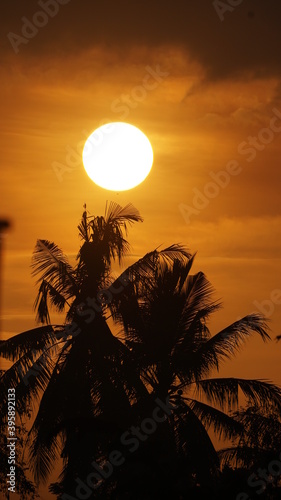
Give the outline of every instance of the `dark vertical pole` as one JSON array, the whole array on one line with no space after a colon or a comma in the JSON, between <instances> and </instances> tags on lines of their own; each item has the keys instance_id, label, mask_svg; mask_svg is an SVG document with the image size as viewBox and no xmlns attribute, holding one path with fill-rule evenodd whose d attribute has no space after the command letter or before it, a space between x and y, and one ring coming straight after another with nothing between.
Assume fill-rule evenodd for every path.
<instances>
[{"instance_id":1,"label":"dark vertical pole","mask_svg":"<svg viewBox=\"0 0 281 500\"><path fill-rule=\"evenodd\" d=\"M0 219L0 340L2 340L1 336L2 330L2 308L1 310L2 302L2 275L3 277L2 262L3 244L4 232L9 228L10 224L9 221L4 219Z\"/></svg>"}]
</instances>

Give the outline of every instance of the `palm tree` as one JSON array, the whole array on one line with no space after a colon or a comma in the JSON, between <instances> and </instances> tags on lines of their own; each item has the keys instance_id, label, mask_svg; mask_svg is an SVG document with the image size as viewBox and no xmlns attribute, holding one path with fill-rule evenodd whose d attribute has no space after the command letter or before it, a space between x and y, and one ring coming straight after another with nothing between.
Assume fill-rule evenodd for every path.
<instances>
[{"instance_id":1,"label":"palm tree","mask_svg":"<svg viewBox=\"0 0 281 500\"><path fill-rule=\"evenodd\" d=\"M237 473L246 472L243 488L238 487L237 494L243 489L252 497L255 493L258 499L263 492L262 498L280 498L281 486L280 468L281 468L280 456L281 444L281 412L273 406L265 411L263 407L254 405L242 408L235 412L235 419L241 423L243 431L241 433L238 440L231 446L220 450L219 454L223 468L234 469Z\"/></svg>"},{"instance_id":2,"label":"palm tree","mask_svg":"<svg viewBox=\"0 0 281 500\"><path fill-rule=\"evenodd\" d=\"M207 431L211 426L219 437L234 440L237 444L237 438L242 439L246 432L254 441L257 429L247 429L246 421L241 418L241 414L232 411L239 406L239 391L248 403L265 412L280 411L280 389L266 381L210 377L214 371L218 371L223 361L232 357L242 346L251 333L257 333L264 341L268 340L267 326L263 318L257 314L251 314L234 323L212 336L207 326L208 317L219 308L220 304L212 300L213 289L203 273L190 274L194 256L182 263L176 259L171 265L158 263L145 274L132 278L124 293L113 300L110 306L114 319L124 327L124 343L130 348L134 362L140 373L141 378L151 394L164 400L168 398L178 406L169 424L169 432L172 433L175 455L170 452L170 471L172 462L179 473L178 484L183 484L182 476L187 476L187 472L191 470L198 483L206 487L212 485L213 479L219 476L219 459ZM206 497L210 497L212 487L206 490ZM183 461L188 466L183 468Z\"/></svg>"},{"instance_id":3,"label":"palm tree","mask_svg":"<svg viewBox=\"0 0 281 500\"><path fill-rule=\"evenodd\" d=\"M0 345L0 354L15 363L2 375L1 382L2 401L4 406L8 386L17 388L18 413L24 417L26 405L38 404L29 434L30 463L36 482L45 482L60 456L64 464L59 480L50 490L60 498L65 499L65 492L75 497L78 480L84 480L93 470L92 462L102 463L113 449L122 449L125 462L113 472L109 479L90 492L88 498L124 498L124 494L139 498L164 498L163 493L178 498L197 485L214 490L219 473L219 459L208 433L210 425L222 437L232 438L241 435L243 424L226 410L238 407L240 389L249 402L266 408L270 405L280 409L281 399L280 389L266 381L212 378L212 372L219 369L222 361L234 355L251 333L257 333L265 341L269 338L266 324L260 315L252 314L236 322L212 337L207 326L208 317L220 307L212 298L213 289L203 273L190 274L194 257L181 245L173 245L163 250L153 250L124 271L116 280L111 272L114 260L121 264L130 247L126 239L128 225L143 220L131 204L124 207L111 203L106 207L105 216L91 217L85 209L78 227L82 242L75 267L71 266L67 258L55 244L46 240L39 240L34 251L32 265L34 275L38 276L39 289L35 304L38 321L45 325L18 335ZM135 425L141 425L155 408L155 401L170 402L172 412L150 437L145 436L134 454L126 448L120 437ZM50 305L66 315L63 325L50 325ZM163 472L168 480L163 487Z\"/></svg>"},{"instance_id":4,"label":"palm tree","mask_svg":"<svg viewBox=\"0 0 281 500\"><path fill-rule=\"evenodd\" d=\"M241 422L243 430L239 438L239 442L238 446L221 450L220 454L226 463L232 463L229 461L234 459L242 465L248 467L252 467L255 463L258 457L259 462L266 462L267 465L271 459L275 459L280 455L281 443L281 415L274 407L265 412L263 408L253 405L241 409L236 412L235 417L237 421Z\"/></svg>"},{"instance_id":5,"label":"palm tree","mask_svg":"<svg viewBox=\"0 0 281 500\"><path fill-rule=\"evenodd\" d=\"M63 253L54 243L39 239L34 252L32 265L34 274L40 274L38 294L35 303L38 321L46 325L18 335L1 344L1 354L15 363L1 378L2 405L5 409L8 388L15 387L17 391L17 410L20 416L24 415L27 405L38 403L39 407L30 432L30 452L31 466L36 482L46 480L60 454L64 461L61 485L70 492L76 485L74 478L86 473L91 466L90 458L106 454L109 443L104 437L121 431L130 423L131 401L142 401L148 397L148 392L134 369L129 350L110 330L107 320L107 294L119 293L127 284L123 274L121 280L115 280L110 276L112 262L116 259L121 263L130 246L124 237L129 224L143 220L131 204L123 208L113 203L106 207L105 217L89 217L85 209L78 228L82 239L76 267L72 267ZM160 252L156 250L147 255L143 262L152 263L156 254L167 260L187 258L188 254L181 248L174 246ZM49 303L59 311L66 311L66 322L62 325L50 325Z\"/></svg>"}]
</instances>

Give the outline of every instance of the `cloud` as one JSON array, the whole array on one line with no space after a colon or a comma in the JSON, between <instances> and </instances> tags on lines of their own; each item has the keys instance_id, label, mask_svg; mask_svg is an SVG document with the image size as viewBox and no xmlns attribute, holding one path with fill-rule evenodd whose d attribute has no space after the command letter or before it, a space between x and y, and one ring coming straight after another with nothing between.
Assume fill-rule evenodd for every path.
<instances>
[{"instance_id":1,"label":"cloud","mask_svg":"<svg viewBox=\"0 0 281 500\"><path fill-rule=\"evenodd\" d=\"M248 259L252 260L259 259L267 259L271 260L280 258L281 250L280 226L281 222L281 216L276 217L255 217L233 218L222 218L216 222L203 223L197 222L189 229L190 237L193 243L193 247L202 249L200 254L206 255L213 255L219 258L244 259Z\"/></svg>"},{"instance_id":2,"label":"cloud","mask_svg":"<svg viewBox=\"0 0 281 500\"><path fill-rule=\"evenodd\" d=\"M39 28L38 33L25 44L21 44L19 55L15 55L7 34L11 32L21 35L23 25L22 16L31 21L38 11L42 10L37 1L31 1L27 4L19 0L4 3L2 10L1 29L1 49L2 57L9 56L26 58L56 58L65 60L72 57L76 53L80 53L101 45L107 48L109 52L116 53L121 64L131 59L136 47L179 47L195 61L201 64L205 71L207 80L214 80L243 77L250 79L256 76L280 76L280 51L281 47L280 26L281 4L273 0L245 0L230 12L226 12L224 20L220 20L211 0L194 1L176 0L172 3L167 0L160 1L138 0L132 4L131 0L107 1L99 2L71 0L66 4L61 6L56 16L49 19L45 27Z\"/></svg>"}]
</instances>

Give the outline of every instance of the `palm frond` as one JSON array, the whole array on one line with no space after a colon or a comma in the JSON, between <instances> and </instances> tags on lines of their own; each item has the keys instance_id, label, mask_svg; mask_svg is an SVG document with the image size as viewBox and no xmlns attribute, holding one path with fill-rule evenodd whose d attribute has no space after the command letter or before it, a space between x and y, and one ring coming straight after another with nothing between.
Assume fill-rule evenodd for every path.
<instances>
[{"instance_id":1,"label":"palm frond","mask_svg":"<svg viewBox=\"0 0 281 500\"><path fill-rule=\"evenodd\" d=\"M210 404L216 405L224 410L226 406L230 409L237 408L239 401L239 388L250 403L251 404L258 405L269 408L273 405L281 409L281 388L268 381L260 380L255 380L235 378L211 378L209 379L201 380L196 382L196 387L198 392L201 396L205 396Z\"/></svg>"},{"instance_id":2,"label":"palm frond","mask_svg":"<svg viewBox=\"0 0 281 500\"><path fill-rule=\"evenodd\" d=\"M60 457L60 441L58 437L53 437L44 442L40 435L41 440L33 440L30 446L31 469L33 472L36 483L38 484L42 483L45 484L50 474L54 468L56 460ZM33 457L37 457L36 463L37 461L40 464L33 466Z\"/></svg>"},{"instance_id":3,"label":"palm frond","mask_svg":"<svg viewBox=\"0 0 281 500\"><path fill-rule=\"evenodd\" d=\"M59 291L49 283L47 283L47 289L51 304L57 309L57 311L61 312L64 310L66 303L67 305L67 300L65 296Z\"/></svg>"},{"instance_id":4,"label":"palm frond","mask_svg":"<svg viewBox=\"0 0 281 500\"><path fill-rule=\"evenodd\" d=\"M87 211L85 210L82 215L81 221L79 225L78 224L78 229L80 237L86 242L88 242L90 241L89 224L87 218L88 218L87 213Z\"/></svg>"},{"instance_id":5,"label":"palm frond","mask_svg":"<svg viewBox=\"0 0 281 500\"><path fill-rule=\"evenodd\" d=\"M44 280L45 280L57 288L61 291L67 292L70 296L75 294L76 286L74 275L74 271L67 258L56 244L47 240L37 240L33 255L31 264L33 277L40 274L37 284Z\"/></svg>"},{"instance_id":6,"label":"palm frond","mask_svg":"<svg viewBox=\"0 0 281 500\"><path fill-rule=\"evenodd\" d=\"M184 289L186 299L185 314L193 317L201 308L214 302L213 301L214 288L213 287L206 277L204 273L200 272L192 276L190 275L186 281L185 291Z\"/></svg>"},{"instance_id":7,"label":"palm frond","mask_svg":"<svg viewBox=\"0 0 281 500\"><path fill-rule=\"evenodd\" d=\"M237 420L233 417L207 404L197 400L189 398L185 398L188 402L188 404L196 415L201 421L207 431L211 427L212 427L220 440L220 438L227 439L232 439L240 435L243 429L242 423Z\"/></svg>"},{"instance_id":8,"label":"palm frond","mask_svg":"<svg viewBox=\"0 0 281 500\"><path fill-rule=\"evenodd\" d=\"M41 352L49 346L56 343L58 339L58 334L65 328L58 325L48 325L29 330L13 336L6 340L0 343L0 355L5 358L14 361L23 354L33 351Z\"/></svg>"},{"instance_id":9,"label":"palm frond","mask_svg":"<svg viewBox=\"0 0 281 500\"><path fill-rule=\"evenodd\" d=\"M4 371L1 377L0 394L1 405L5 405L9 388L15 388L17 392L17 406L19 414L24 414L28 403L34 399L38 401L49 381L54 367L53 363L56 358L58 352L71 341L71 336L67 325L62 326L47 326L28 331L13 337L2 343L0 347L2 350L1 355L6 358L14 361L13 365L8 369Z\"/></svg>"},{"instance_id":10,"label":"palm frond","mask_svg":"<svg viewBox=\"0 0 281 500\"><path fill-rule=\"evenodd\" d=\"M177 441L177 445L179 449L179 454L184 456L189 457L191 467L195 473L201 484L211 483L218 470L219 464L218 456L210 437L200 419L188 405L181 405L180 409L178 409L175 418Z\"/></svg>"},{"instance_id":11,"label":"palm frond","mask_svg":"<svg viewBox=\"0 0 281 500\"><path fill-rule=\"evenodd\" d=\"M37 284L40 283L39 291L35 300L34 307L37 311L36 320L42 323L50 323L50 318L48 306L48 299L55 306L58 311L62 311L68 299L77 295L78 291L78 287L75 278L75 273L67 258L63 253L58 246L53 243L46 240L38 240L33 254L31 266L33 276L40 274Z\"/></svg>"},{"instance_id":12,"label":"palm frond","mask_svg":"<svg viewBox=\"0 0 281 500\"><path fill-rule=\"evenodd\" d=\"M113 284L113 291L122 281L120 292L114 296L112 302L109 306L115 320L123 325L127 342L131 342L130 346L135 357L144 360L146 355L147 361L154 361L165 354L173 354L173 367L176 371L180 368L184 372L190 364L188 357L192 355L196 343L202 340L203 333L207 333L205 322L209 314L218 308L218 304L212 303L210 297L213 290L203 273L199 273L194 276L189 275L195 256L190 257L189 253L177 246L170 254L170 248L163 250L163 255L157 250L148 254L142 259L128 268ZM179 367L180 358L182 360L181 367ZM181 261L177 258L181 254ZM164 310L168 316L163 315ZM144 369L147 370L147 364Z\"/></svg>"},{"instance_id":13,"label":"palm frond","mask_svg":"<svg viewBox=\"0 0 281 500\"><path fill-rule=\"evenodd\" d=\"M160 260L162 259L170 264L171 264L176 260L184 264L185 264L190 261L190 267L192 266L195 255L192 255L186 248L186 247L180 244L173 244L166 248L158 251L159 256Z\"/></svg>"},{"instance_id":14,"label":"palm frond","mask_svg":"<svg viewBox=\"0 0 281 500\"><path fill-rule=\"evenodd\" d=\"M236 446L231 446L222 449L218 451L218 455L222 466L228 465L229 466L238 466L249 467L254 464L258 462L260 466L261 465L258 459L262 455L263 450L256 448L252 448L249 446Z\"/></svg>"},{"instance_id":15,"label":"palm frond","mask_svg":"<svg viewBox=\"0 0 281 500\"><path fill-rule=\"evenodd\" d=\"M201 346L205 346L202 340L206 340L209 336L209 331L206 325L207 320L211 314L221 307L221 303L213 300L214 289L202 271L192 276L187 277L183 290L185 301L184 307L180 319L180 324L182 335L179 340L181 353L183 354L186 350L190 352Z\"/></svg>"},{"instance_id":16,"label":"palm frond","mask_svg":"<svg viewBox=\"0 0 281 500\"><path fill-rule=\"evenodd\" d=\"M276 454L272 456L272 452L268 452L258 446L253 447L241 444L230 447L223 448L217 452L222 466L239 467L245 467L249 469L254 466L254 472L256 472L256 467L257 463L260 467L264 466L267 468L269 462L276 457Z\"/></svg>"},{"instance_id":17,"label":"palm frond","mask_svg":"<svg viewBox=\"0 0 281 500\"><path fill-rule=\"evenodd\" d=\"M131 224L135 222L143 222L143 218L140 215L138 210L130 203L125 206L126 207L122 207L115 202L111 202L108 204L106 204L105 215L105 220L106 224L113 224L111 223L122 225L127 232L127 224Z\"/></svg>"},{"instance_id":18,"label":"palm frond","mask_svg":"<svg viewBox=\"0 0 281 500\"><path fill-rule=\"evenodd\" d=\"M53 359L57 351L57 345L56 345L44 350L40 355L34 351L30 351L19 357L19 359L1 376L1 388L0 392L1 396L1 406L6 404L8 391L9 388L15 388L17 396L17 409L19 416L29 412L28 407L29 403L33 400L38 401L49 381L54 367L54 363Z\"/></svg>"},{"instance_id":19,"label":"palm frond","mask_svg":"<svg viewBox=\"0 0 281 500\"><path fill-rule=\"evenodd\" d=\"M254 333L260 335L263 341L270 339L269 335L267 333L267 324L263 317L258 314L251 314L235 322L209 339L205 342L202 342L196 351L193 355L194 366L201 367L200 373L199 371L197 376L202 376L204 372L206 375L210 370L214 368L218 370L220 361L233 357L241 348L247 339Z\"/></svg>"},{"instance_id":20,"label":"palm frond","mask_svg":"<svg viewBox=\"0 0 281 500\"><path fill-rule=\"evenodd\" d=\"M221 304L217 302L209 303L211 304L202 305L202 307L196 311L190 311L190 315L187 314L187 309L185 308L181 316L179 325L182 333L179 339L175 350L178 355L182 357L189 354L193 355L210 336L210 332L207 326L207 320L209 319L210 315L217 311L221 306Z\"/></svg>"},{"instance_id":21,"label":"palm frond","mask_svg":"<svg viewBox=\"0 0 281 500\"><path fill-rule=\"evenodd\" d=\"M84 242L79 252L78 257L80 263L84 264L89 274L91 274L91 269L94 270L93 259L96 263L96 275L100 268L100 274L106 274L111 263L111 259L114 260L117 258L120 264L124 255L129 251L130 246L128 242L124 237L124 231L127 236L128 226L135 222L139 222L143 220L133 205L129 204L123 208L118 203L111 202L106 208L104 217L100 216L87 217L86 211L83 215L81 223L78 228Z\"/></svg>"},{"instance_id":22,"label":"palm frond","mask_svg":"<svg viewBox=\"0 0 281 500\"><path fill-rule=\"evenodd\" d=\"M235 412L234 416L237 421L241 422L244 428L243 443L249 446L254 447L258 445L265 450L268 449L279 451L281 444L281 429L280 410L273 407L272 409L265 409L260 406L248 406L250 407L243 408Z\"/></svg>"},{"instance_id":23,"label":"palm frond","mask_svg":"<svg viewBox=\"0 0 281 500\"><path fill-rule=\"evenodd\" d=\"M36 311L36 322L44 324L50 324L50 316L49 312L48 301L55 307L57 311L62 312L67 302L67 300L62 292L61 292L49 283L44 279L43 279L40 285L37 296L34 303L34 308Z\"/></svg>"},{"instance_id":24,"label":"palm frond","mask_svg":"<svg viewBox=\"0 0 281 500\"><path fill-rule=\"evenodd\" d=\"M194 258L182 245L172 245L162 250L156 249L148 253L126 269L112 284L111 286L116 287L122 283L127 283L130 281L136 281L141 282L141 280L146 278L149 279L155 275L155 272L158 266L162 262L172 264L177 260L182 263L186 264L190 261L190 268Z\"/></svg>"},{"instance_id":25,"label":"palm frond","mask_svg":"<svg viewBox=\"0 0 281 500\"><path fill-rule=\"evenodd\" d=\"M68 359L67 355L70 351L72 347L71 341L67 341L63 346L59 354L54 362L53 368L47 384L44 390L36 417L29 432L28 439L29 449L30 467L37 482L45 482L53 469L61 448L61 443L57 432L58 426L63 417L63 408L66 415L69 409L72 377L65 377L63 373L63 369L66 364ZM68 401L65 400L68 395Z\"/></svg>"},{"instance_id":26,"label":"palm frond","mask_svg":"<svg viewBox=\"0 0 281 500\"><path fill-rule=\"evenodd\" d=\"M252 313L237 321L233 323L229 326L217 334L218 338L224 339L228 339L235 331L240 335L249 335L253 332L258 333L264 342L265 341L270 340L270 336L267 332L269 328L268 324L263 316L257 313ZM213 339L215 340L216 335Z\"/></svg>"},{"instance_id":27,"label":"palm frond","mask_svg":"<svg viewBox=\"0 0 281 500\"><path fill-rule=\"evenodd\" d=\"M34 302L34 306L33 307L35 311L36 309L36 319L37 323L48 324L46 325L50 324L50 317L48 305L48 283L43 279L41 284L39 288L37 296Z\"/></svg>"}]
</instances>

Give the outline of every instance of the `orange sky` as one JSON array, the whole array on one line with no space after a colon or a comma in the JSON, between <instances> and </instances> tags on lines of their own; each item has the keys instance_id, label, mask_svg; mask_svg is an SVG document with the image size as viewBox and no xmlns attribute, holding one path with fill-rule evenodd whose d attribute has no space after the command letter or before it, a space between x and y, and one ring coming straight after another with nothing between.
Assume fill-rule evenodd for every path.
<instances>
[{"instance_id":1,"label":"orange sky","mask_svg":"<svg viewBox=\"0 0 281 500\"><path fill-rule=\"evenodd\" d=\"M169 2L135 2L134 11L128 1L108 1L93 8L93 2L63 1L58 13L33 37L18 45L19 52L15 54L7 33L22 34L24 16L30 20L42 8L32 0L27 7L17 0L3 10L0 53L1 109L1 214L13 222L5 240L2 322L5 337L35 326L32 307L36 292L30 273L30 259L37 238L53 239L73 260L79 244L76 228L85 202L91 213L103 214L106 200L112 200L124 205L132 201L144 218L144 223L135 226L128 235L133 248L128 263L160 245L182 242L197 254L195 269L206 272L225 308L212 321L213 331L256 309L262 301L272 301L267 303L273 338L280 333L281 298L275 290L281 290L280 253L281 248L280 171L281 139L280 46L279 23L281 7L272 0L266 2L246 0L220 19L211 1L193 2L174 0L172 9ZM150 176L138 188L118 194L101 189L90 181L82 166L81 149L86 137L103 122L125 120L141 128L149 138L154 148L155 160ZM257 339L249 341L247 348L236 360L225 365L221 374L272 379L281 384L280 369L281 344L272 343L265 346ZM215 175L230 168L230 161L233 169L226 187L210 185ZM58 163L65 166L65 172L58 176L54 167ZM198 198L205 190L205 196L198 209Z\"/></svg>"}]
</instances>

